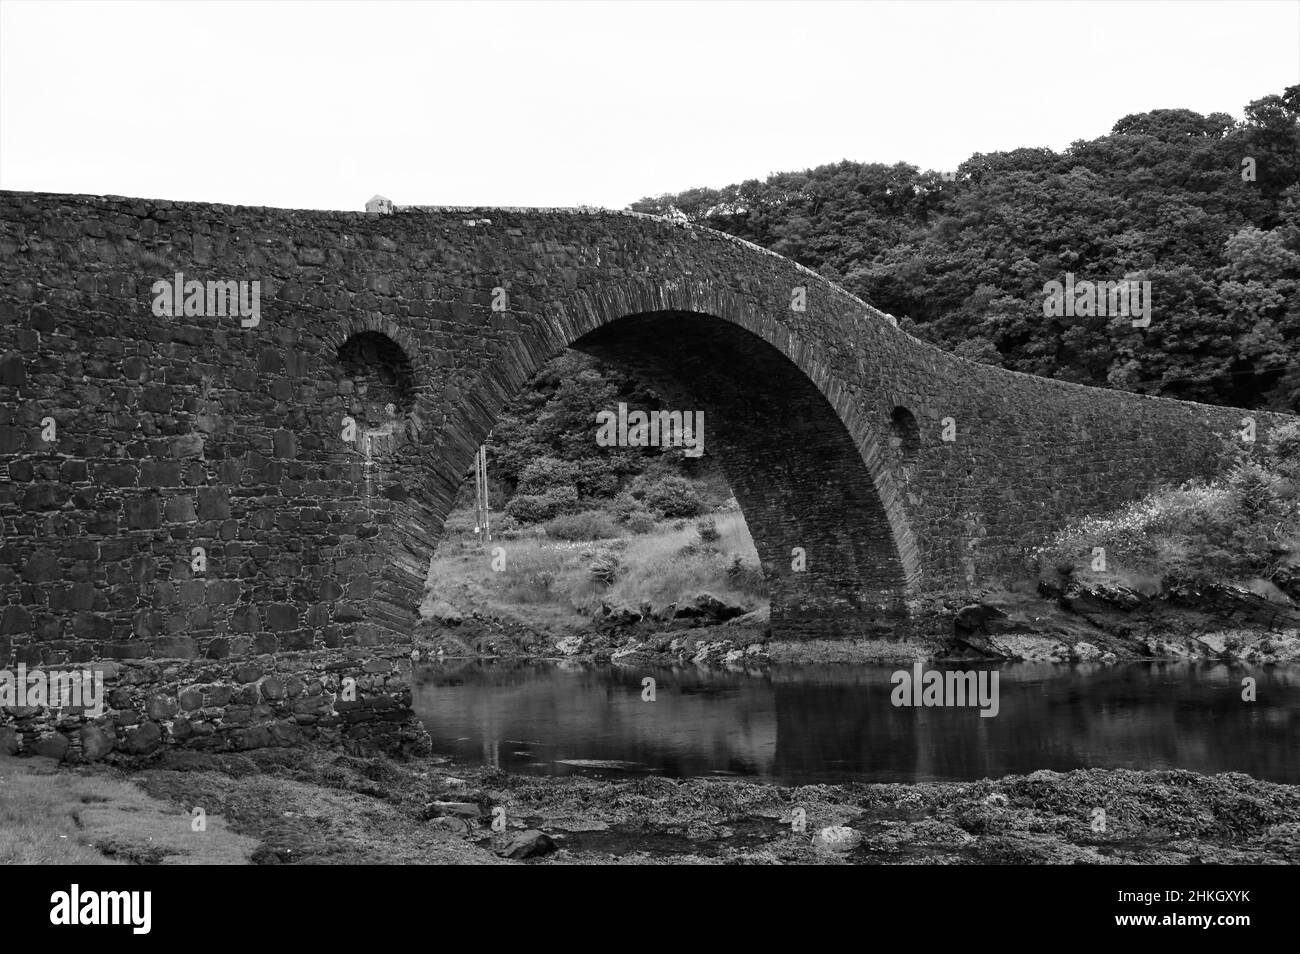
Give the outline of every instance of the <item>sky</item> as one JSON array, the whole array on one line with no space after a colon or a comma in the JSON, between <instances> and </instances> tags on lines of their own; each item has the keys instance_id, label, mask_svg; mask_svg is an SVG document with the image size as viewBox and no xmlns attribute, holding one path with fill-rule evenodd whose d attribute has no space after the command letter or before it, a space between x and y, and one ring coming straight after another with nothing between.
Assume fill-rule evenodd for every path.
<instances>
[{"instance_id":1,"label":"sky","mask_svg":"<svg viewBox=\"0 0 1300 954\"><path fill-rule=\"evenodd\" d=\"M376 193L403 205L626 206L641 197L731 183L848 159L950 170L972 154L1030 146L1063 147L1104 134L1124 115L1163 107L1241 115L1246 103L1300 82L1300 0L1155 2L732 2L341 2L43 2L0 0L0 188L316 209L358 210Z\"/></svg>"}]
</instances>

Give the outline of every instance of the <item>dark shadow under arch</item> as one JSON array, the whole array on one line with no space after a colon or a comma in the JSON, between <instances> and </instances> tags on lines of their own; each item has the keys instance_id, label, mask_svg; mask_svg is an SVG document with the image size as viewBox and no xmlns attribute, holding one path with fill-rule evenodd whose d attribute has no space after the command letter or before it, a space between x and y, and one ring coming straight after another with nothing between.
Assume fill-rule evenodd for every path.
<instances>
[{"instance_id":1,"label":"dark shadow under arch","mask_svg":"<svg viewBox=\"0 0 1300 954\"><path fill-rule=\"evenodd\" d=\"M719 460L745 515L772 593L773 625L785 635L828 634L838 626L855 629L861 620L898 614L910 580L875 479L844 422L813 382L784 354L746 329L711 316L679 312L659 312L619 318L575 340L574 348L630 370L660 392L674 410L704 412L706 449Z\"/></svg>"}]
</instances>

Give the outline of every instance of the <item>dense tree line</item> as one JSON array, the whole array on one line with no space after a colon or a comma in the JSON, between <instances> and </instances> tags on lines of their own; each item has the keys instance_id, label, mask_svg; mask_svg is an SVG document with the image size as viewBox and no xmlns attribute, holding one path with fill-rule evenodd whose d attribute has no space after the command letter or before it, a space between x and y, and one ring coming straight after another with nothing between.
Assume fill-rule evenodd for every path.
<instances>
[{"instance_id":1,"label":"dense tree line","mask_svg":"<svg viewBox=\"0 0 1300 954\"><path fill-rule=\"evenodd\" d=\"M973 156L947 174L910 166L844 162L714 189L701 188L633 203L633 210L685 218L763 245L812 268L900 319L901 325L920 337L977 360L1059 379L1218 404L1296 411L1300 405L1300 85L1250 103L1240 123L1226 114L1167 109L1123 117L1107 136L1075 143L1061 153L1033 147ZM1135 329L1126 317L1044 317L1044 285L1067 274L1091 281L1150 280L1153 307L1151 327Z\"/></svg>"},{"instance_id":2,"label":"dense tree line","mask_svg":"<svg viewBox=\"0 0 1300 954\"><path fill-rule=\"evenodd\" d=\"M665 494L681 498L676 508L698 509L688 488L681 484L680 476L699 477L713 473L714 464L707 454L702 458L686 458L680 448L658 446L638 447L597 447L595 413L615 409L620 402L645 411L662 407L657 394L628 374L581 353L570 351L547 363L500 416L487 444L494 508L514 497L516 514L543 520L597 501L608 501L628 487L662 512L676 509L657 505ZM472 484L468 479L460 494L462 505L472 500ZM643 476L656 478L638 485L635 478Z\"/></svg>"}]
</instances>

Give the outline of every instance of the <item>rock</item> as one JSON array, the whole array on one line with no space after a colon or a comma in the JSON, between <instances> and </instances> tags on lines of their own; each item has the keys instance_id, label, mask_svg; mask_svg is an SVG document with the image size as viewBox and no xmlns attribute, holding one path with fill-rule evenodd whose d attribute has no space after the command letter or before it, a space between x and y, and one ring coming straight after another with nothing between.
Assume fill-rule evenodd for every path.
<instances>
[{"instance_id":1,"label":"rock","mask_svg":"<svg viewBox=\"0 0 1300 954\"><path fill-rule=\"evenodd\" d=\"M697 595L696 606L708 616L720 622L724 622L745 615L747 611L744 607L726 603L708 592Z\"/></svg>"},{"instance_id":2,"label":"rock","mask_svg":"<svg viewBox=\"0 0 1300 954\"><path fill-rule=\"evenodd\" d=\"M471 830L470 824L463 818L448 815L433 818L430 823L430 828L460 835L469 834Z\"/></svg>"},{"instance_id":3,"label":"rock","mask_svg":"<svg viewBox=\"0 0 1300 954\"><path fill-rule=\"evenodd\" d=\"M462 614L444 600L437 600L430 609L429 616L448 626L456 626L461 624L463 620Z\"/></svg>"},{"instance_id":4,"label":"rock","mask_svg":"<svg viewBox=\"0 0 1300 954\"><path fill-rule=\"evenodd\" d=\"M967 636L978 633L987 635L989 631L989 623L994 620L1005 619L1007 614L995 607L981 603L963 606L957 613L954 619L954 633L960 637Z\"/></svg>"},{"instance_id":5,"label":"rock","mask_svg":"<svg viewBox=\"0 0 1300 954\"><path fill-rule=\"evenodd\" d=\"M203 691L197 686L192 686L181 691L181 709L192 712L198 708L203 708ZM116 708L126 708L121 705Z\"/></svg>"},{"instance_id":6,"label":"rock","mask_svg":"<svg viewBox=\"0 0 1300 954\"><path fill-rule=\"evenodd\" d=\"M83 758L87 761L96 761L103 758L114 748L116 740L114 734L99 726L87 724L80 729L80 739Z\"/></svg>"},{"instance_id":7,"label":"rock","mask_svg":"<svg viewBox=\"0 0 1300 954\"><path fill-rule=\"evenodd\" d=\"M38 740L33 747L36 754L45 757L61 761L64 757L70 745L68 738L60 733L56 732Z\"/></svg>"},{"instance_id":8,"label":"rock","mask_svg":"<svg viewBox=\"0 0 1300 954\"><path fill-rule=\"evenodd\" d=\"M1120 611L1127 613L1146 603L1147 599L1139 593L1122 586L1111 584L1090 584L1074 581L1067 588L1060 600L1062 607L1086 618L1093 615L1105 616Z\"/></svg>"},{"instance_id":9,"label":"rock","mask_svg":"<svg viewBox=\"0 0 1300 954\"><path fill-rule=\"evenodd\" d=\"M556 850L556 846L553 840L543 832L536 830L526 830L515 835L505 847L496 850L496 854L503 857L519 860L542 856Z\"/></svg>"},{"instance_id":10,"label":"rock","mask_svg":"<svg viewBox=\"0 0 1300 954\"><path fill-rule=\"evenodd\" d=\"M725 641L707 641L695 647L696 651L691 661L697 665L706 665L731 645Z\"/></svg>"},{"instance_id":11,"label":"rock","mask_svg":"<svg viewBox=\"0 0 1300 954\"><path fill-rule=\"evenodd\" d=\"M1300 860L1300 822L1286 822L1270 826L1263 836L1263 844L1293 859Z\"/></svg>"},{"instance_id":12,"label":"rock","mask_svg":"<svg viewBox=\"0 0 1300 954\"><path fill-rule=\"evenodd\" d=\"M854 829L844 826L829 826L819 830L813 837L813 846L821 850L840 852L848 852L861 842L862 836Z\"/></svg>"},{"instance_id":13,"label":"rock","mask_svg":"<svg viewBox=\"0 0 1300 954\"><path fill-rule=\"evenodd\" d=\"M611 610L602 623L612 627L633 625L642 621L643 615L638 611L626 606L620 606Z\"/></svg>"},{"instance_id":14,"label":"rock","mask_svg":"<svg viewBox=\"0 0 1300 954\"><path fill-rule=\"evenodd\" d=\"M626 658L638 656L644 648L644 644L637 642L633 642L613 652L610 657L611 663L616 663Z\"/></svg>"},{"instance_id":15,"label":"rock","mask_svg":"<svg viewBox=\"0 0 1300 954\"><path fill-rule=\"evenodd\" d=\"M151 753L157 749L162 739L161 731L157 723L151 721L147 721L127 734L125 749L131 755L142 755Z\"/></svg>"},{"instance_id":16,"label":"rock","mask_svg":"<svg viewBox=\"0 0 1300 954\"><path fill-rule=\"evenodd\" d=\"M770 611L766 608L758 609L730 619L724 624L730 627L761 627L766 628L770 622Z\"/></svg>"},{"instance_id":17,"label":"rock","mask_svg":"<svg viewBox=\"0 0 1300 954\"><path fill-rule=\"evenodd\" d=\"M146 703L146 712L150 719L162 720L169 719L178 712L178 704L176 698L168 694L161 693L150 696Z\"/></svg>"},{"instance_id":18,"label":"rock","mask_svg":"<svg viewBox=\"0 0 1300 954\"><path fill-rule=\"evenodd\" d=\"M569 656L575 655L581 651L585 640L580 636L569 636L558 640L555 647L557 651L564 655Z\"/></svg>"},{"instance_id":19,"label":"rock","mask_svg":"<svg viewBox=\"0 0 1300 954\"><path fill-rule=\"evenodd\" d=\"M429 819L448 816L476 819L482 814L479 807L476 803L444 801L434 801L427 804L424 809L424 818Z\"/></svg>"},{"instance_id":20,"label":"rock","mask_svg":"<svg viewBox=\"0 0 1300 954\"><path fill-rule=\"evenodd\" d=\"M1100 659L1102 655L1101 650L1093 644L1080 641L1073 646L1071 655L1075 659L1081 661L1090 661Z\"/></svg>"}]
</instances>

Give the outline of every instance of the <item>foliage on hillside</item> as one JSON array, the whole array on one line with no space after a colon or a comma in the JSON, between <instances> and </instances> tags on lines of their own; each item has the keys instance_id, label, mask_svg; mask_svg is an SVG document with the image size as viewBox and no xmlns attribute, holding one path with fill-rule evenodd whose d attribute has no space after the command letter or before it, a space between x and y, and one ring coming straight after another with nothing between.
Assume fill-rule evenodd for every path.
<instances>
[{"instance_id":1,"label":"foliage on hillside","mask_svg":"<svg viewBox=\"0 0 1300 954\"><path fill-rule=\"evenodd\" d=\"M700 508L683 477L716 479L716 468L710 455L689 459L679 447L603 447L596 445L596 412L616 410L619 402L646 412L663 407L655 392L621 371L578 352L566 352L545 365L500 417L487 444L493 505L523 523L536 523L629 495L627 507L674 517L696 514ZM473 481L467 477L457 501L461 507L473 501Z\"/></svg>"},{"instance_id":2,"label":"foliage on hillside","mask_svg":"<svg viewBox=\"0 0 1300 954\"><path fill-rule=\"evenodd\" d=\"M842 162L714 189L703 188L634 202L637 211L674 216L730 233L794 258L899 318L906 329L965 356L1027 373L1215 404L1296 411L1300 399L1300 85L1250 103L1241 123L1220 112L1205 117L1187 109L1164 109L1123 117L1107 136L1076 142L1062 153L1031 147L969 157L948 181L942 173L904 164ZM1149 280L1153 299L1152 327L1143 330L1109 316L1044 318L1043 285L1070 272L1083 281ZM1245 159L1254 160L1255 181L1243 181Z\"/></svg>"}]
</instances>

